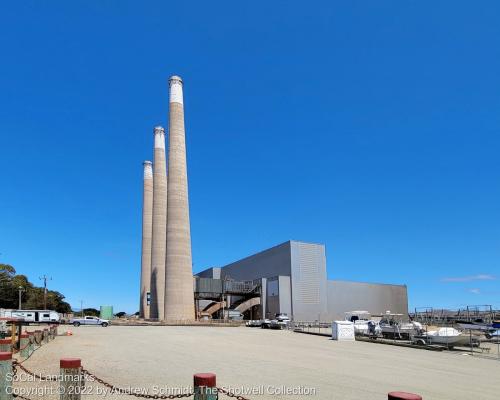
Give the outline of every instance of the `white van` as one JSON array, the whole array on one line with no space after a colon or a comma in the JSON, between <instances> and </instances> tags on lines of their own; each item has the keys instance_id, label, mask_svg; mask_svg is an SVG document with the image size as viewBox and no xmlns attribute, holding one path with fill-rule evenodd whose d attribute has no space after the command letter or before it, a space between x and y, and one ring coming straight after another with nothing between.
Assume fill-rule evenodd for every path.
<instances>
[{"instance_id":1,"label":"white van","mask_svg":"<svg viewBox=\"0 0 500 400\"><path fill-rule=\"evenodd\" d=\"M60 320L59 314L55 311L49 310L0 310L0 317L13 318L21 318L28 322L43 323L58 323Z\"/></svg>"}]
</instances>

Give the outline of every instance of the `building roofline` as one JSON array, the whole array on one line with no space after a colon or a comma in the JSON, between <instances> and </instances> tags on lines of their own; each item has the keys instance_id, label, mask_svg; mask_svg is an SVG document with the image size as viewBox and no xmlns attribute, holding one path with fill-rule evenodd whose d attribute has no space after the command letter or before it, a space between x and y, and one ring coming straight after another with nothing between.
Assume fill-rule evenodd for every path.
<instances>
[{"instance_id":1,"label":"building roofline","mask_svg":"<svg viewBox=\"0 0 500 400\"><path fill-rule=\"evenodd\" d=\"M286 241L288 242L292 242L308 244L317 245L326 247L327 246L323 243L317 242L305 241L290 239L292 240Z\"/></svg>"},{"instance_id":2,"label":"building roofline","mask_svg":"<svg viewBox=\"0 0 500 400\"><path fill-rule=\"evenodd\" d=\"M224 268L231 265L242 261L251 258L262 254L274 249L291 243L291 240L289 240L284 242L268 248L249 255L231 262L221 267Z\"/></svg>"},{"instance_id":3,"label":"building roofline","mask_svg":"<svg viewBox=\"0 0 500 400\"><path fill-rule=\"evenodd\" d=\"M338 282L351 283L366 284L377 285L394 286L403 287L407 288L407 285L405 284L385 283L375 282L357 281L340 279L327 279L327 283L330 282Z\"/></svg>"},{"instance_id":4,"label":"building roofline","mask_svg":"<svg viewBox=\"0 0 500 400\"><path fill-rule=\"evenodd\" d=\"M290 245L293 243L298 243L316 245L326 247L324 243L314 242L310 242L292 239L286 241L257 252L243 257L236 260L230 262L226 264L214 267L209 267L202 270L192 275L196 276L202 273L210 270L216 268L222 269L226 267L236 263L259 255L267 252L274 249L288 244Z\"/></svg>"}]
</instances>

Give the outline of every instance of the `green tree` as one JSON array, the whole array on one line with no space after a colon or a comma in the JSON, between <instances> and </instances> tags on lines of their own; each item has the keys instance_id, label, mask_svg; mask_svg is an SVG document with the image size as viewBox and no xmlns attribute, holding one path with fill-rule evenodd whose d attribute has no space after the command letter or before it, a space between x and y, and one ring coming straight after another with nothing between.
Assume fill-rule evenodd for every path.
<instances>
[{"instance_id":1,"label":"green tree","mask_svg":"<svg viewBox=\"0 0 500 400\"><path fill-rule=\"evenodd\" d=\"M15 307L15 302L16 296L15 287L13 283L13 279L15 275L16 271L14 267L8 264L0 264L0 307L5 308L11 308Z\"/></svg>"},{"instance_id":2,"label":"green tree","mask_svg":"<svg viewBox=\"0 0 500 400\"><path fill-rule=\"evenodd\" d=\"M85 308L83 311L85 316L98 316L100 315L100 311L96 309L92 308Z\"/></svg>"},{"instance_id":3,"label":"green tree","mask_svg":"<svg viewBox=\"0 0 500 400\"><path fill-rule=\"evenodd\" d=\"M19 286L25 290L22 293L23 309L44 309L44 289L36 286L31 283L26 276L21 274L17 275L14 267L8 264L0 264L0 308L9 308L16 309L18 305ZM71 308L69 304L64 301L64 296L60 292L48 290L47 295L47 308L62 313L67 313L71 312Z\"/></svg>"}]
</instances>

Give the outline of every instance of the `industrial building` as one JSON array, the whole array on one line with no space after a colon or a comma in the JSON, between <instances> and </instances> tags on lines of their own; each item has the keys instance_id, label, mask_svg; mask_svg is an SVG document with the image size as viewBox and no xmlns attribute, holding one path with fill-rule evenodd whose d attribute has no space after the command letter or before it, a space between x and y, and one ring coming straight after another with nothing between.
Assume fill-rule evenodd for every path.
<instances>
[{"instance_id":1,"label":"industrial building","mask_svg":"<svg viewBox=\"0 0 500 400\"><path fill-rule=\"evenodd\" d=\"M356 310L365 310L375 315L384 313L388 310L394 313L408 314L407 285L352 282L327 279L325 245L295 241L288 241L281 244L222 267L209 268L197 274L195 281L195 297L199 316L210 315L224 307L240 311L248 319L272 318L279 313L285 313L297 321L306 321L343 319L345 312Z\"/></svg>"},{"instance_id":2,"label":"industrial building","mask_svg":"<svg viewBox=\"0 0 500 400\"><path fill-rule=\"evenodd\" d=\"M407 314L407 286L336 281L327 279L325 245L295 241L289 241L222 267L208 269L196 275L193 294L191 242L184 117L183 80L177 76L169 78L169 125L167 146L165 129L160 126L154 128L153 162L145 161L143 165L143 211L140 304L140 316L145 319L159 320L171 323L191 321L196 318L225 316L232 312L250 319L273 318L276 314L283 313L298 321L330 320L342 318L346 311L365 310L377 315L388 310L394 313Z\"/></svg>"}]
</instances>

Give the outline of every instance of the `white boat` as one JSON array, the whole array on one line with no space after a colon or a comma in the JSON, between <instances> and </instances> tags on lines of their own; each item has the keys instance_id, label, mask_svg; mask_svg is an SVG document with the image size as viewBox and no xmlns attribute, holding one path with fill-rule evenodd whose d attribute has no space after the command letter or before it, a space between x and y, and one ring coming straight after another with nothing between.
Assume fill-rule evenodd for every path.
<instances>
[{"instance_id":1,"label":"white boat","mask_svg":"<svg viewBox=\"0 0 500 400\"><path fill-rule=\"evenodd\" d=\"M403 321L403 314L395 314L388 312L381 318L379 325L382 331L382 335L386 338L399 339L410 339L412 336L421 334L423 331L423 326L418 322L407 322Z\"/></svg>"},{"instance_id":2,"label":"white boat","mask_svg":"<svg viewBox=\"0 0 500 400\"><path fill-rule=\"evenodd\" d=\"M367 311L351 311L345 313L345 320L354 323L354 331L356 335L379 335L382 331L378 323L373 320L370 313Z\"/></svg>"},{"instance_id":3,"label":"white boat","mask_svg":"<svg viewBox=\"0 0 500 400\"><path fill-rule=\"evenodd\" d=\"M427 340L428 344L434 344L445 345L450 348L456 346L466 346L470 344L470 336L463 334L459 331L453 328L449 327L444 327L434 331L430 331L423 335Z\"/></svg>"},{"instance_id":4,"label":"white boat","mask_svg":"<svg viewBox=\"0 0 500 400\"><path fill-rule=\"evenodd\" d=\"M473 330L486 332L493 331L495 329L492 324L485 323L481 320L478 320L474 321L457 321L457 325L462 329L469 330Z\"/></svg>"}]
</instances>

